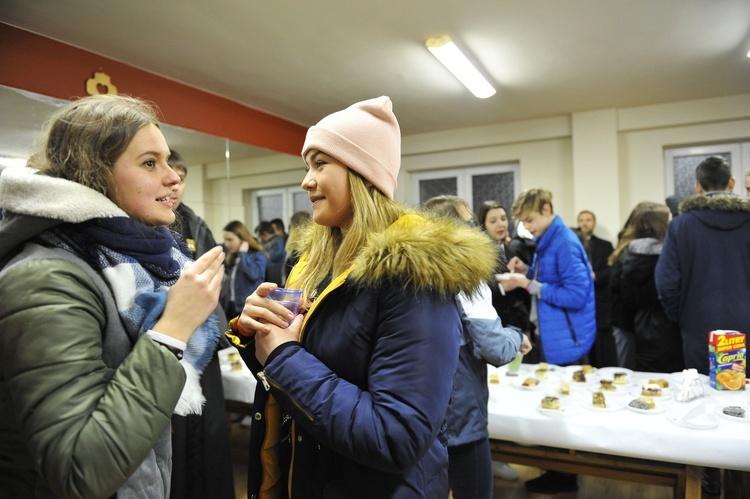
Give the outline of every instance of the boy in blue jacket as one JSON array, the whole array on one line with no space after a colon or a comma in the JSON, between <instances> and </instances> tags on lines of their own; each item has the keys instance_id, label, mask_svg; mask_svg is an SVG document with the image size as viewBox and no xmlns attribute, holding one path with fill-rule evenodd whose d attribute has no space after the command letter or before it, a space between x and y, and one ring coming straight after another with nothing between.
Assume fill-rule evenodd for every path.
<instances>
[{"instance_id":1,"label":"boy in blue jacket","mask_svg":"<svg viewBox=\"0 0 750 499\"><path fill-rule=\"evenodd\" d=\"M532 295L530 318L537 326L537 347L545 361L558 365L579 363L588 353L596 336L596 324L594 290L592 273L585 250L578 237L553 210L551 193L544 189L530 189L521 193L512 206L512 217L523 222L526 229L533 235L537 244L531 268L515 256L507 263L511 274L500 282L506 292L521 286ZM577 490L577 475L548 472L543 475L526 483L527 491L549 493Z\"/></svg>"}]
</instances>

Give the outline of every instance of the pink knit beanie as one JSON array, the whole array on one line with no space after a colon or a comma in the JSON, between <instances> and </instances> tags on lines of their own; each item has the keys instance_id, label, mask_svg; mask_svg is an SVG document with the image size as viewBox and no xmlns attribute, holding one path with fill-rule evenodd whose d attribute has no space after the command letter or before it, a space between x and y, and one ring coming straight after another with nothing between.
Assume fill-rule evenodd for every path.
<instances>
[{"instance_id":1,"label":"pink knit beanie","mask_svg":"<svg viewBox=\"0 0 750 499\"><path fill-rule=\"evenodd\" d=\"M399 125L392 109L392 103L389 97L382 96L354 104L347 108L329 115L308 130L302 152L303 159L310 150L318 150L331 156L359 174L378 188L383 194L392 199L397 185L397 177L400 167L401 154L400 149L401 142Z\"/></svg>"}]
</instances>

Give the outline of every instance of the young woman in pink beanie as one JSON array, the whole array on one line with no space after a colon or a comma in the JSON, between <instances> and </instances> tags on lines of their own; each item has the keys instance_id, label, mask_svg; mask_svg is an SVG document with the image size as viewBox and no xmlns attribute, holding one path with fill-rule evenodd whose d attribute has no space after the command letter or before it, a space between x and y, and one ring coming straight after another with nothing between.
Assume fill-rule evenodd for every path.
<instances>
[{"instance_id":1,"label":"young woman in pink beanie","mask_svg":"<svg viewBox=\"0 0 750 499\"><path fill-rule=\"evenodd\" d=\"M448 496L447 457L443 426L457 364L461 323L454 297L460 292L472 293L494 271L492 258L465 259L467 252L489 254L494 250L488 238L458 221L432 218L398 205L393 199L400 162L400 131L389 97L380 97L355 104L325 118L309 129L302 153L308 171L302 183L313 203L313 224L308 224L301 246L303 255L289 276L286 286L303 290L302 314L296 317L265 296L277 286L265 282L249 297L241 316L231 321L230 337L260 381L255 400L256 413L251 431L248 497L315 498L439 498Z\"/></svg>"}]
</instances>

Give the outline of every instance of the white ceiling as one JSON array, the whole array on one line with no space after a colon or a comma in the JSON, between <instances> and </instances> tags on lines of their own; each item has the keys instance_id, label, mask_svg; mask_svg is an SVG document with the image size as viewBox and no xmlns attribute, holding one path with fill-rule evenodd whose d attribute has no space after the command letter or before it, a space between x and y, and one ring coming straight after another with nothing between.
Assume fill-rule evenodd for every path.
<instances>
[{"instance_id":1,"label":"white ceiling","mask_svg":"<svg viewBox=\"0 0 750 499\"><path fill-rule=\"evenodd\" d=\"M626 107L749 93L750 81L750 0L294 0L97 0L1 0L0 21L11 24L208 91L305 126L356 101L383 94L391 96L404 135L558 115L596 109ZM426 37L449 33L497 87L497 95L483 101L472 96L423 48Z\"/></svg>"}]
</instances>

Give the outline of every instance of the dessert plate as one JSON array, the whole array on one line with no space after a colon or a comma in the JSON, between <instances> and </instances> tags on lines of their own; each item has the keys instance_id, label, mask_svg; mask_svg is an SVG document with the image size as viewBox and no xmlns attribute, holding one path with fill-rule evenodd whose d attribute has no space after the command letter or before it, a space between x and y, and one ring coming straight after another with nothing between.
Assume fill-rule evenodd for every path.
<instances>
[{"instance_id":1,"label":"dessert plate","mask_svg":"<svg viewBox=\"0 0 750 499\"><path fill-rule=\"evenodd\" d=\"M535 391L540 390L544 388L544 380L540 380L536 385L530 386L524 386L523 383L528 377L522 377L518 379L514 379L512 383L514 387L515 387L521 390L530 391ZM537 379L539 378L534 378Z\"/></svg>"},{"instance_id":2,"label":"dessert plate","mask_svg":"<svg viewBox=\"0 0 750 499\"><path fill-rule=\"evenodd\" d=\"M582 405L586 408L594 411L605 412L612 412L621 410L625 405L625 401L620 398L606 398L606 408L595 407L590 399L584 401Z\"/></svg>"},{"instance_id":3,"label":"dessert plate","mask_svg":"<svg viewBox=\"0 0 750 499\"><path fill-rule=\"evenodd\" d=\"M538 412L546 416L553 418L566 418L571 417L577 415L579 411L578 407L565 405L563 404L559 410L542 408L540 405L538 408Z\"/></svg>"},{"instance_id":4,"label":"dessert plate","mask_svg":"<svg viewBox=\"0 0 750 499\"><path fill-rule=\"evenodd\" d=\"M686 428L700 430L709 430L715 428L719 425L719 421L717 417L709 413L705 413L686 421L683 420L683 416L679 414L668 414L667 419L675 425Z\"/></svg>"},{"instance_id":5,"label":"dessert plate","mask_svg":"<svg viewBox=\"0 0 750 499\"><path fill-rule=\"evenodd\" d=\"M614 381L616 373L625 373L625 384L617 384L614 386L631 386L636 383L636 377L635 373L631 370L626 368L608 367L599 368L597 372L599 379L610 379Z\"/></svg>"},{"instance_id":6,"label":"dessert plate","mask_svg":"<svg viewBox=\"0 0 750 499\"><path fill-rule=\"evenodd\" d=\"M746 423L744 424L750 423L750 411L745 411L745 417L740 417L728 415L723 412L724 407L717 407L716 412L718 416L729 421L737 423Z\"/></svg>"},{"instance_id":7,"label":"dessert plate","mask_svg":"<svg viewBox=\"0 0 750 499\"><path fill-rule=\"evenodd\" d=\"M639 385L632 389L631 394L637 397L644 396L650 396L656 401L662 400L663 401L672 399L673 395L673 388L662 388L661 392L661 396L649 395L642 393L642 385Z\"/></svg>"},{"instance_id":8,"label":"dessert plate","mask_svg":"<svg viewBox=\"0 0 750 499\"><path fill-rule=\"evenodd\" d=\"M637 413L650 415L651 414L658 414L666 412L666 407L665 403L655 400L655 409L641 409L627 405L625 407L629 410ZM632 401L628 401L628 405L631 402Z\"/></svg>"}]
</instances>

